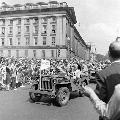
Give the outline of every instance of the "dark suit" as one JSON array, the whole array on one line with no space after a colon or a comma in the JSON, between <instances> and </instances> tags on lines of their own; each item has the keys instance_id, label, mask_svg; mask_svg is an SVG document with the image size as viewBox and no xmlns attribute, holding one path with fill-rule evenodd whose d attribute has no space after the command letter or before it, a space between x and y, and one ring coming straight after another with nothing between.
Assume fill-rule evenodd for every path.
<instances>
[{"instance_id":1,"label":"dark suit","mask_svg":"<svg viewBox=\"0 0 120 120\"><path fill-rule=\"evenodd\" d=\"M97 73L97 81L96 81L97 83L95 91L99 98L106 103L108 103L108 102L110 99L114 91L115 84L116 85L120 83L120 62L115 62L111 64L111 65ZM101 117L100 120L102 120ZM119 118L118 120L120 120Z\"/></svg>"}]
</instances>

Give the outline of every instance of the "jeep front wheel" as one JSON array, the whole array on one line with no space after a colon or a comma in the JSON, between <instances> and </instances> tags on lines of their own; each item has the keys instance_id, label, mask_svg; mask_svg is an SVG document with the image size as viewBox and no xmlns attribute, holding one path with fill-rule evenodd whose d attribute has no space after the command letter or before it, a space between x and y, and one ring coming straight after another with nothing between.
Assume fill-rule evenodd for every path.
<instances>
[{"instance_id":1,"label":"jeep front wheel","mask_svg":"<svg viewBox=\"0 0 120 120\"><path fill-rule=\"evenodd\" d=\"M33 92L29 92L30 100L34 101L32 102L37 102L42 98L42 94L39 94L39 96L37 95ZM31 89L35 90L35 85L33 85L32 84Z\"/></svg>"},{"instance_id":2,"label":"jeep front wheel","mask_svg":"<svg viewBox=\"0 0 120 120\"><path fill-rule=\"evenodd\" d=\"M56 96L56 102L57 102L59 106L63 106L67 104L69 100L70 96L70 92L68 88L66 87L63 87L59 88L59 89Z\"/></svg>"},{"instance_id":3,"label":"jeep front wheel","mask_svg":"<svg viewBox=\"0 0 120 120\"><path fill-rule=\"evenodd\" d=\"M35 93L29 92L30 99L34 102L38 102L39 101L41 97L35 95Z\"/></svg>"}]
</instances>

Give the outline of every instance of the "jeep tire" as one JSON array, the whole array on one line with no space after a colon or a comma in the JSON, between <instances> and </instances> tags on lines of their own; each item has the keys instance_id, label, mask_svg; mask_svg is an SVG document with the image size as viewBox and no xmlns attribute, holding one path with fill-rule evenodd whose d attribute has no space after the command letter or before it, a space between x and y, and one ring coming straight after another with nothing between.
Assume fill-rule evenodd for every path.
<instances>
[{"instance_id":1,"label":"jeep tire","mask_svg":"<svg viewBox=\"0 0 120 120\"><path fill-rule=\"evenodd\" d=\"M56 101L59 106L63 106L67 104L69 100L70 96L70 92L68 88L66 87L63 87L59 88L59 89L56 96Z\"/></svg>"},{"instance_id":2,"label":"jeep tire","mask_svg":"<svg viewBox=\"0 0 120 120\"><path fill-rule=\"evenodd\" d=\"M38 94L40 95L38 96L34 93L33 92L29 92L30 100L32 100L32 102L36 102L40 101L41 97L42 99L42 94ZM35 85L33 85L32 84L31 89L35 90Z\"/></svg>"}]
</instances>

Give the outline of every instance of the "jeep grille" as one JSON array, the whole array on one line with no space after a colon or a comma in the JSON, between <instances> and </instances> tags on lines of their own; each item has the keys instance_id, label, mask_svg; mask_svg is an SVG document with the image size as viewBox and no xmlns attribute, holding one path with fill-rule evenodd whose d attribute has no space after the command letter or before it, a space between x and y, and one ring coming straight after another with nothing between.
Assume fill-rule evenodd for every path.
<instances>
[{"instance_id":1,"label":"jeep grille","mask_svg":"<svg viewBox=\"0 0 120 120\"><path fill-rule=\"evenodd\" d=\"M52 80L49 78L42 78L41 85L41 89L44 90L51 90L52 88Z\"/></svg>"}]
</instances>

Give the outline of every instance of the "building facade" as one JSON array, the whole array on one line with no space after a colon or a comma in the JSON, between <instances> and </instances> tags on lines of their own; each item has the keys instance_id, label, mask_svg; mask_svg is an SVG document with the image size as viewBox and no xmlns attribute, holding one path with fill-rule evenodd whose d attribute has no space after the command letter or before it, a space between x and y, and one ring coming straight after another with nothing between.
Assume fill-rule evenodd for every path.
<instances>
[{"instance_id":1,"label":"building facade","mask_svg":"<svg viewBox=\"0 0 120 120\"><path fill-rule=\"evenodd\" d=\"M11 57L13 56L18 58L21 57L37 58L58 59L63 58L68 59L72 57L77 57L81 59L88 59L88 54L89 49L77 30L74 25L77 21L76 20L75 12L73 7L69 7L65 2L61 3L55 2L57 1L52 1L48 3L46 3L40 2L35 4L31 3L27 3L24 5L17 4L12 6L10 6L5 3L1 6L0 11L0 56L7 57Z\"/></svg>"}]
</instances>

